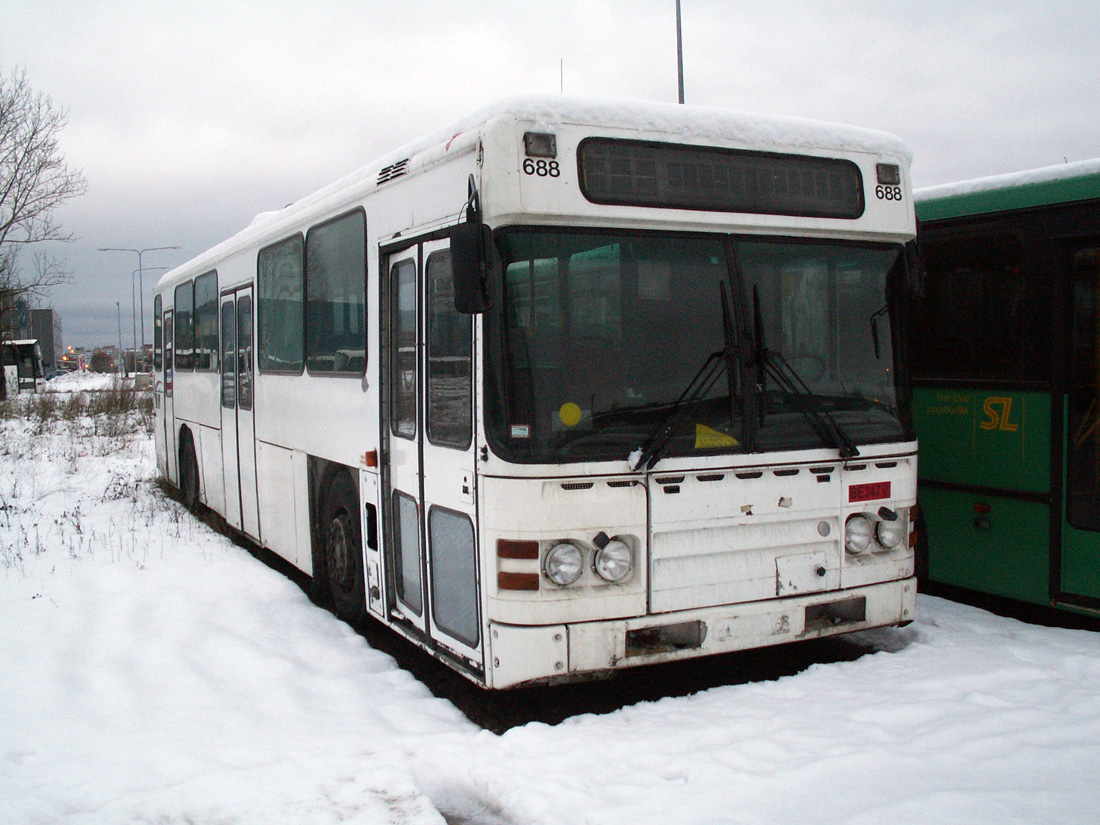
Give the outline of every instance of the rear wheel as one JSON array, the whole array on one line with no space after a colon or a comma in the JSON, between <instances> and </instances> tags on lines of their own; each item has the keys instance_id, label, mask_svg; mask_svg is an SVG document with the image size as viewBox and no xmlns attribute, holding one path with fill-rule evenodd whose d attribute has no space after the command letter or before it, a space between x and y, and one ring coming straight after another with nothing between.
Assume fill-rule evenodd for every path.
<instances>
[{"instance_id":1,"label":"rear wheel","mask_svg":"<svg viewBox=\"0 0 1100 825\"><path fill-rule=\"evenodd\" d=\"M334 610L337 616L351 625L357 625L366 617L366 611L360 513L357 491L349 474L341 472L332 479L323 500L321 527L321 536L324 552L324 563Z\"/></svg>"}]
</instances>

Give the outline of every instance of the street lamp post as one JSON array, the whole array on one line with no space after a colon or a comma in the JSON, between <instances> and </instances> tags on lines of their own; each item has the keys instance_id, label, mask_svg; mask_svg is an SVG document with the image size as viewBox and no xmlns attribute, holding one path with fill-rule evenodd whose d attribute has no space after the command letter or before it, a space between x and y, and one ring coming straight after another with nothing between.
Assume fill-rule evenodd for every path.
<instances>
[{"instance_id":1,"label":"street lamp post","mask_svg":"<svg viewBox=\"0 0 1100 825\"><path fill-rule=\"evenodd\" d=\"M101 252L112 251L119 251L132 252L138 255L139 266L137 271L139 283L139 298L141 321L141 348L144 353L145 341L143 283L143 270L142 255L146 252L151 251L180 249L181 247L177 245L141 249L127 248L102 247L97 250Z\"/></svg>"},{"instance_id":2,"label":"street lamp post","mask_svg":"<svg viewBox=\"0 0 1100 825\"><path fill-rule=\"evenodd\" d=\"M138 349L137 337L136 333L137 325L137 316L135 312L134 317L135 337L134 335L135 364L139 361L144 365L145 353L144 349L145 345L143 334L140 352ZM167 270L168 267L161 266L159 267L149 267L142 269L137 269L132 272L132 294L136 291L134 282L136 278L139 282L144 271L156 271ZM142 326L144 327L143 309L141 315ZM143 304L143 301L138 302Z\"/></svg>"},{"instance_id":3,"label":"street lamp post","mask_svg":"<svg viewBox=\"0 0 1100 825\"><path fill-rule=\"evenodd\" d=\"M116 311L118 319L118 332L119 350L116 356L116 370L120 378L122 376L124 360L123 361L121 320L120 302L116 301Z\"/></svg>"},{"instance_id":4,"label":"street lamp post","mask_svg":"<svg viewBox=\"0 0 1100 825\"><path fill-rule=\"evenodd\" d=\"M676 0L676 27L677 49L678 79L678 100L679 104L684 104L685 100L684 91L684 81L683 60L682 37L681 8L681 0Z\"/></svg>"}]
</instances>

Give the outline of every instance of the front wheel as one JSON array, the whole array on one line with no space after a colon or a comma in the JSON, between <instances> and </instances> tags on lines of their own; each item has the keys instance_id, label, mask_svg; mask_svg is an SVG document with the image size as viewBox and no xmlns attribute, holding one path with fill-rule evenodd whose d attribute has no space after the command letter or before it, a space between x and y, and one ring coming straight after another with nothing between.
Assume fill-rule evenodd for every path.
<instances>
[{"instance_id":1,"label":"front wheel","mask_svg":"<svg viewBox=\"0 0 1100 825\"><path fill-rule=\"evenodd\" d=\"M188 511L195 513L199 506L200 495L199 488L199 476L198 465L192 439L188 436L184 436L182 443L179 468L180 478L180 487L182 502Z\"/></svg>"},{"instance_id":2,"label":"front wheel","mask_svg":"<svg viewBox=\"0 0 1100 825\"><path fill-rule=\"evenodd\" d=\"M358 495L351 477L343 471L333 478L324 497L321 524L324 563L335 614L349 624L355 626L364 620L366 611L361 529Z\"/></svg>"}]
</instances>

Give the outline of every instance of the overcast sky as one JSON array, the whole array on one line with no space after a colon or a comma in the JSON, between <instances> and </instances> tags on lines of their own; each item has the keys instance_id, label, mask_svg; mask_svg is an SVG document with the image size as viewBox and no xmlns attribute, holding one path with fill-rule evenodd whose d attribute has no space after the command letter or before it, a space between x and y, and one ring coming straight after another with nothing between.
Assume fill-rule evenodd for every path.
<instances>
[{"instance_id":1,"label":"overcast sky","mask_svg":"<svg viewBox=\"0 0 1100 825\"><path fill-rule=\"evenodd\" d=\"M121 303L123 345L131 346L134 253L98 253L97 247L183 247L143 255L146 268L177 265L244 227L257 212L277 209L416 137L502 97L531 92L676 101L675 0L226 0L175 2L112 0L0 0L0 70L25 69L31 85L67 109L70 121L60 140L68 162L85 173L90 190L59 214L78 241L55 249L74 270L71 284L54 290L47 303L61 312L65 344L92 346L118 341L117 301ZM1092 0L835 0L682 0L686 98L687 103L855 124L896 133L914 148L913 182L924 186L1100 156L1100 4ZM161 271L145 276L146 328L151 330L150 291Z\"/></svg>"}]
</instances>

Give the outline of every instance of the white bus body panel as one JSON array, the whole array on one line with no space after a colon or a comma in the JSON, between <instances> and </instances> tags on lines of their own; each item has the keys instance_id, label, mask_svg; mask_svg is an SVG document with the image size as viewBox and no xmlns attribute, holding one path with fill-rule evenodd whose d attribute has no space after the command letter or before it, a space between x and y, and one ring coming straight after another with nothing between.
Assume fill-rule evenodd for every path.
<instances>
[{"instance_id":1,"label":"white bus body panel","mask_svg":"<svg viewBox=\"0 0 1100 825\"><path fill-rule=\"evenodd\" d=\"M470 454L423 472L433 448L415 442L389 456L381 436L381 249L461 222L470 178L477 187L484 221L495 230L511 225L641 229L905 242L916 234L912 200L872 198L877 163L897 164L903 191L909 192L909 150L900 140L881 133L784 119L642 103L602 104L559 97L501 103L415 142L278 212L258 217L248 228L165 276L156 288L164 303L164 335L171 340L173 287L216 268L220 294L255 284L258 250L358 207L366 211L366 368L362 377L254 372L253 462L257 514L247 534L311 575L310 468L326 462L351 469L359 480L367 606L372 615L392 624L392 570L386 570L385 531L390 492L376 463L391 460L389 483L472 516L478 551L480 639L475 649L451 644L478 681L497 687L908 621L913 617L912 554L905 549L854 560L843 552L844 520L863 506L847 505L848 484L887 479L893 484L892 507L915 502L915 444L875 445L845 469L832 448L764 454L666 458L654 473L632 472L626 460L559 465L509 464L490 452L481 421L485 390L475 381L475 432ZM599 205L586 200L578 183L577 148L588 135L844 158L858 165L865 184L865 212L849 220ZM217 372L174 375L174 393L161 393L157 465L178 484L178 436L184 424L195 434L203 501L234 522L226 481L240 473L240 460L231 468L219 403ZM569 540L589 546L600 531L629 543L636 560L629 580L610 586L589 570L577 585L557 590L542 577L536 593L499 589L500 572L540 573L538 562L497 558L496 539ZM525 173L524 132L551 132L557 137L557 176ZM682 625L698 628L698 639L672 638L667 651L627 642L663 637L660 627ZM439 628L424 614L399 630L427 648ZM482 364L481 320L475 319L475 370ZM377 518L378 546L369 546L368 519ZM842 605L863 599L862 619ZM396 177L382 182L379 171L399 167ZM838 612L838 623L817 621Z\"/></svg>"}]
</instances>

